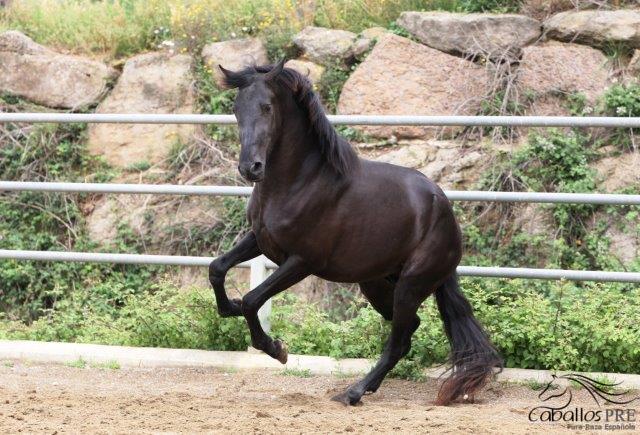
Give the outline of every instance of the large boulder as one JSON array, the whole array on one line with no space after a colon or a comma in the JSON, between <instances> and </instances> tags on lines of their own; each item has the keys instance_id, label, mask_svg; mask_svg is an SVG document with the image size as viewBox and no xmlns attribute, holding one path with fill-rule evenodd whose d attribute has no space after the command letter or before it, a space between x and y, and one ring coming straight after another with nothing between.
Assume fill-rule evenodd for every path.
<instances>
[{"instance_id":1,"label":"large boulder","mask_svg":"<svg viewBox=\"0 0 640 435\"><path fill-rule=\"evenodd\" d=\"M491 154L481 147L465 147L453 141L439 140L431 140L427 141L413 141L406 143L402 143L397 147L390 151L377 157L376 160L401 166L417 169L445 189L459 188L469 188L476 182L489 163Z\"/></svg>"},{"instance_id":2,"label":"large boulder","mask_svg":"<svg viewBox=\"0 0 640 435\"><path fill-rule=\"evenodd\" d=\"M344 85L338 104L338 113L343 114L402 115L472 115L476 113L486 92L487 76L484 68L466 60L449 55L397 35L389 34L383 36L368 56L354 71ZM399 137L434 137L440 129L418 126L385 126L383 127L358 127L368 134L380 137L395 135ZM460 127L445 130L449 133L460 131Z\"/></svg>"},{"instance_id":3,"label":"large boulder","mask_svg":"<svg viewBox=\"0 0 640 435\"><path fill-rule=\"evenodd\" d=\"M640 48L640 12L636 10L585 10L581 11L566 11L553 16L544 22L544 30L547 37L561 41L581 43L598 47L605 47L613 43L623 43L631 47Z\"/></svg>"},{"instance_id":4,"label":"large boulder","mask_svg":"<svg viewBox=\"0 0 640 435\"><path fill-rule=\"evenodd\" d=\"M398 24L426 45L444 52L459 55L483 55L489 57L495 57L518 54L519 49L537 40L541 34L541 24L536 20L522 15L477 13L471 14L440 12L403 12L398 20Z\"/></svg>"},{"instance_id":5,"label":"large boulder","mask_svg":"<svg viewBox=\"0 0 640 435\"><path fill-rule=\"evenodd\" d=\"M550 95L566 95L576 93L583 93L589 102L594 102L606 89L609 84L606 56L599 50L581 45L551 41L543 44L525 47L518 71L518 83L526 92L533 93L536 98L546 97Z\"/></svg>"},{"instance_id":6,"label":"large boulder","mask_svg":"<svg viewBox=\"0 0 640 435\"><path fill-rule=\"evenodd\" d=\"M160 51L133 56L125 63L123 72L112 92L97 108L96 113L133 113L188 114L194 111L194 95L192 87L192 58L187 55L169 55ZM91 124L89 128L89 148L92 153L104 156L107 161L115 166L126 167L139 162L158 163L167 157L172 146L178 141L187 142L194 131L194 125L167 124L163 125L151 124Z\"/></svg>"},{"instance_id":7,"label":"large boulder","mask_svg":"<svg viewBox=\"0 0 640 435\"><path fill-rule=\"evenodd\" d=\"M296 71L309 78L313 84L319 82L325 70L323 66L306 60L300 59L293 59L289 60L285 63L285 67L292 69Z\"/></svg>"},{"instance_id":8,"label":"large boulder","mask_svg":"<svg viewBox=\"0 0 640 435\"><path fill-rule=\"evenodd\" d=\"M94 104L100 100L107 88L107 84L118 75L116 71L103 63L82 57L62 54L41 46L20 32L14 31L7 31L0 34L0 91L23 98L47 107L71 109Z\"/></svg>"},{"instance_id":9,"label":"large boulder","mask_svg":"<svg viewBox=\"0 0 640 435\"><path fill-rule=\"evenodd\" d=\"M368 50L370 41L365 38L360 38L354 33L348 31L309 26L294 36L293 42L303 53L304 57L314 62L326 65L344 64L352 62L356 58Z\"/></svg>"},{"instance_id":10,"label":"large boulder","mask_svg":"<svg viewBox=\"0 0 640 435\"><path fill-rule=\"evenodd\" d=\"M223 41L209 44L203 47L201 54L205 62L211 69L214 73L218 85L222 84L222 74L218 67L220 65L229 70L234 71L240 70L248 66L257 65L264 65L269 63L268 55L265 46L261 40L256 38L245 38Z\"/></svg>"}]
</instances>

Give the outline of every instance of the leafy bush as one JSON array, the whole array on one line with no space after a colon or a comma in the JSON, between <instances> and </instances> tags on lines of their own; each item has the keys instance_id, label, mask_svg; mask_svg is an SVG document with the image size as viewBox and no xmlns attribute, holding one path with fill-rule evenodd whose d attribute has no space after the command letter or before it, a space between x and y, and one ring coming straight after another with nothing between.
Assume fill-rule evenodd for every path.
<instances>
[{"instance_id":1,"label":"leafy bush","mask_svg":"<svg viewBox=\"0 0 640 435\"><path fill-rule=\"evenodd\" d=\"M338 103L340 94L345 83L349 76L349 71L345 70L343 66L339 65L328 66L317 85L317 90L328 113L336 113Z\"/></svg>"},{"instance_id":2,"label":"leafy bush","mask_svg":"<svg viewBox=\"0 0 640 435\"><path fill-rule=\"evenodd\" d=\"M602 97L605 114L609 116L626 117L636 117L640 116L640 84L634 83L627 85L616 85L609 88ZM624 149L636 148L634 137L638 129L616 129L612 137L614 143Z\"/></svg>"},{"instance_id":3,"label":"leafy bush","mask_svg":"<svg viewBox=\"0 0 640 435\"><path fill-rule=\"evenodd\" d=\"M480 320L486 327L509 367L634 373L640 371L640 349L637 345L640 326L635 320L640 317L640 288L622 292L616 285L591 284L581 287L569 282L536 282L517 280L463 279L462 285ZM123 286L113 290L127 295L123 306L117 309L100 301L105 290L96 291L97 287L76 293L66 306L54 310L29 326L16 322L0 321L0 338L89 342L126 345L229 350L245 350L251 341L243 318L223 319L218 316L211 290L203 289L180 290L167 284L156 287L151 293L140 294ZM285 339L292 353L328 355L339 358L351 357L378 358L390 329L388 323L369 306L357 308L357 317L341 322L331 321L313 305L299 301L289 294L275 299L272 321L273 335ZM448 345L434 301L430 297L419 312L421 324L414 336L410 353L394 374L405 377L419 378L421 368L443 363L448 353Z\"/></svg>"},{"instance_id":4,"label":"leafy bush","mask_svg":"<svg viewBox=\"0 0 640 435\"><path fill-rule=\"evenodd\" d=\"M118 283L135 288L140 292L148 288L150 278L159 268L54 262L50 263L4 260L0 269L0 309L12 318L19 318L29 322L61 303L79 287L89 286L97 282ZM8 126L1 132L12 139L0 149L0 178L5 180L54 181L77 181L86 179L84 174L93 172L96 181L106 181L112 176L110 169L98 159L88 156L84 140L85 125L69 124L48 124L30 127ZM81 206L87 195L72 195L24 192L3 194L0 199L0 249L92 251L98 247L87 238ZM139 250L138 237L131 237L130 231L123 226L113 247L120 252L135 252ZM116 306L122 303L121 294L111 294L110 303Z\"/></svg>"},{"instance_id":5,"label":"leafy bush","mask_svg":"<svg viewBox=\"0 0 640 435\"><path fill-rule=\"evenodd\" d=\"M528 144L524 149L515 154L513 163L517 168L518 175L527 186L534 190L561 191L570 184L585 181L589 184L588 188L592 190L595 186L595 172L587 164L595 158L595 153L589 145L588 138L574 131L567 133L557 130L550 130L546 135L535 134L530 137Z\"/></svg>"},{"instance_id":6,"label":"leafy bush","mask_svg":"<svg viewBox=\"0 0 640 435\"><path fill-rule=\"evenodd\" d=\"M106 285L94 286L76 292L57 307L28 326L20 322L4 322L0 335L14 339L85 342L125 345L182 348L245 350L248 344L248 331L243 319L222 319L217 314L211 290L196 290L181 293L177 288L169 286L154 286L151 292L140 293L135 286L128 286L118 283ZM119 294L124 300L122 306L116 308L104 295L105 291Z\"/></svg>"},{"instance_id":7,"label":"leafy bush","mask_svg":"<svg viewBox=\"0 0 640 435\"><path fill-rule=\"evenodd\" d=\"M564 132L557 130L551 130L545 134L531 134L527 145L515 153L501 165L497 165L487 173L481 183L482 188L502 190L520 190L558 192L594 192L596 188L596 171L589 165L597 156L590 138L576 131ZM591 227L591 219L600 207L587 204L555 204L550 206L557 230L555 241L549 234L551 241L543 255L548 257L546 264L556 267L585 269L600 267L601 261L593 255L592 248L604 241L602 234L604 230L595 233ZM477 241L492 233L490 228L485 228L481 231L471 227L472 235ZM529 235L523 234L520 239L525 242L533 240ZM511 206L504 206L508 208L500 214L509 216ZM503 254L515 246L511 243L506 251L499 249ZM501 227L500 232L504 233L507 229ZM590 239L592 243L584 243ZM488 247L495 248L495 244ZM486 251L485 247L479 246Z\"/></svg>"},{"instance_id":8,"label":"leafy bush","mask_svg":"<svg viewBox=\"0 0 640 435\"><path fill-rule=\"evenodd\" d=\"M517 12L522 4L522 0L460 0L460 7L467 12L484 12L488 11L497 12Z\"/></svg>"}]
</instances>

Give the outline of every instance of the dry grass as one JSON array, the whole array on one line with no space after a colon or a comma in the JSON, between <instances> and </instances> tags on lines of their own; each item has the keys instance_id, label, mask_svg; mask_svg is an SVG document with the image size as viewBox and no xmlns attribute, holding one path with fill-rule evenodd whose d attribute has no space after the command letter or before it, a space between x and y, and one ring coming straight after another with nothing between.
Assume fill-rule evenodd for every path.
<instances>
[{"instance_id":1,"label":"dry grass","mask_svg":"<svg viewBox=\"0 0 640 435\"><path fill-rule=\"evenodd\" d=\"M82 0L19 0L0 10L0 30L15 29L23 31L40 43L73 52L116 58L155 48L165 40L172 40L178 50L196 52L205 42L260 34L269 44L277 45L290 42L290 35L305 26L313 24L359 32L370 26L387 26L406 10L427 10L431 9L460 10L461 0L235 0L231 2L223 0L122 0L104 1Z\"/></svg>"}]
</instances>

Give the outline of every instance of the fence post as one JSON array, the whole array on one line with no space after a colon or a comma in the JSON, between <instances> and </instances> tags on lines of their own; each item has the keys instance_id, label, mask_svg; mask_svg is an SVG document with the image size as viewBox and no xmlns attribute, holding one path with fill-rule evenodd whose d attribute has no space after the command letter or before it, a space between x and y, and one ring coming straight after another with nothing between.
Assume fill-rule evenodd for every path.
<instances>
[{"instance_id":1,"label":"fence post","mask_svg":"<svg viewBox=\"0 0 640 435\"><path fill-rule=\"evenodd\" d=\"M263 255L251 260L250 271L250 288L254 289L264 281L268 275L268 271L266 265L266 259ZM260 309L258 312L258 317L260 321L261 325L265 332L269 333L271 325L270 321L270 317L272 305L272 301L268 300Z\"/></svg>"}]
</instances>

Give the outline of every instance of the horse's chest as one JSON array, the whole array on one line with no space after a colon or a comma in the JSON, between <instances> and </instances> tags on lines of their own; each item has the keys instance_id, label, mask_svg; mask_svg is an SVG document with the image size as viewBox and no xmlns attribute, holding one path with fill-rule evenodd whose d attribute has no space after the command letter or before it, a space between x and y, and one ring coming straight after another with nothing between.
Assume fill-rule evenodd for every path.
<instances>
[{"instance_id":1,"label":"horse's chest","mask_svg":"<svg viewBox=\"0 0 640 435\"><path fill-rule=\"evenodd\" d=\"M252 228L261 251L269 258L277 262L283 261L291 252L292 241L297 237L301 227L296 222L295 211L289 210L284 206L277 206L268 204L258 208L251 213L252 224Z\"/></svg>"}]
</instances>

